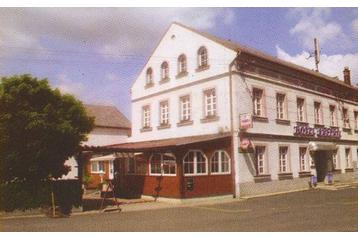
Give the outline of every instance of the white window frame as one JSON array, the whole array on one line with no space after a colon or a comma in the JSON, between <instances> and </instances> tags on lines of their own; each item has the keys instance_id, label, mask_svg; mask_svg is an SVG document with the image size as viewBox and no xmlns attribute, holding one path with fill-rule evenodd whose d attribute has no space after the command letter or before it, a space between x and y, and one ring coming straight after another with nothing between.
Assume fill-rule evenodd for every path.
<instances>
[{"instance_id":1,"label":"white window frame","mask_svg":"<svg viewBox=\"0 0 358 238\"><path fill-rule=\"evenodd\" d=\"M146 105L142 107L142 128L150 128L151 126L151 118L150 105Z\"/></svg>"},{"instance_id":2,"label":"white window frame","mask_svg":"<svg viewBox=\"0 0 358 238\"><path fill-rule=\"evenodd\" d=\"M217 100L216 89L214 88L210 88L212 89L208 89L203 92L204 96L204 117L207 118L213 117L217 116Z\"/></svg>"},{"instance_id":3,"label":"white window frame","mask_svg":"<svg viewBox=\"0 0 358 238\"><path fill-rule=\"evenodd\" d=\"M166 61L164 61L161 65L161 80L164 80L169 79L169 63Z\"/></svg>"},{"instance_id":4,"label":"white window frame","mask_svg":"<svg viewBox=\"0 0 358 238\"><path fill-rule=\"evenodd\" d=\"M146 85L150 85L153 84L153 70L150 66L146 71Z\"/></svg>"},{"instance_id":5,"label":"white window frame","mask_svg":"<svg viewBox=\"0 0 358 238\"><path fill-rule=\"evenodd\" d=\"M198 68L200 68L208 66L208 52L206 48L206 47L203 46L199 48L198 53Z\"/></svg>"},{"instance_id":6,"label":"white window frame","mask_svg":"<svg viewBox=\"0 0 358 238\"><path fill-rule=\"evenodd\" d=\"M104 161L91 161L91 173L95 174L99 174L107 172L106 171L105 165ZM97 168L97 170L93 170L93 165L96 164ZM103 170L100 170L100 162L103 166Z\"/></svg>"},{"instance_id":7,"label":"white window frame","mask_svg":"<svg viewBox=\"0 0 358 238\"><path fill-rule=\"evenodd\" d=\"M149 161L149 175L152 176L176 176L177 174L177 167L176 158L174 154L172 153L152 153L152 154ZM165 155L169 157L172 157L175 163L175 173L173 174L169 173L165 173L164 170L163 165L164 167L164 157ZM154 155L160 155L160 168L161 172L159 173L152 173L152 159Z\"/></svg>"},{"instance_id":8,"label":"white window frame","mask_svg":"<svg viewBox=\"0 0 358 238\"><path fill-rule=\"evenodd\" d=\"M178 74L186 73L187 71L187 58L185 54L181 54L178 58Z\"/></svg>"},{"instance_id":9,"label":"white window frame","mask_svg":"<svg viewBox=\"0 0 358 238\"><path fill-rule=\"evenodd\" d=\"M336 170L340 169L339 156L339 152L338 147L332 154L332 158L333 168Z\"/></svg>"},{"instance_id":10,"label":"white window frame","mask_svg":"<svg viewBox=\"0 0 358 238\"><path fill-rule=\"evenodd\" d=\"M267 151L266 152L267 148L265 145L257 145L255 150L255 158L257 171L256 172L257 175L267 175L268 173L268 167L266 155ZM259 153L259 151L261 152L263 153ZM262 172L261 170L262 167ZM261 150L262 148L262 152ZM261 163L262 161L262 165Z\"/></svg>"},{"instance_id":11,"label":"white window frame","mask_svg":"<svg viewBox=\"0 0 358 238\"><path fill-rule=\"evenodd\" d=\"M213 154L210 161L210 172L212 175L229 174L231 173L231 159L227 152L224 150L216 150ZM227 172L223 172L222 163L223 158L222 157L222 152L228 159L228 170ZM212 170L212 166L213 160L215 156L218 152L218 172L213 172Z\"/></svg>"},{"instance_id":12,"label":"white window frame","mask_svg":"<svg viewBox=\"0 0 358 238\"><path fill-rule=\"evenodd\" d=\"M343 124L343 128L350 128L349 112L348 108L343 107L342 110L342 116Z\"/></svg>"},{"instance_id":13,"label":"white window frame","mask_svg":"<svg viewBox=\"0 0 358 238\"><path fill-rule=\"evenodd\" d=\"M263 104L264 90L259 88L253 88L253 112L254 116L263 117L264 117L264 108Z\"/></svg>"},{"instance_id":14,"label":"white window frame","mask_svg":"<svg viewBox=\"0 0 358 238\"><path fill-rule=\"evenodd\" d=\"M323 125L323 120L322 107L322 103L317 101L314 101L314 123L318 125ZM315 106L318 105L318 107Z\"/></svg>"},{"instance_id":15,"label":"white window frame","mask_svg":"<svg viewBox=\"0 0 358 238\"><path fill-rule=\"evenodd\" d=\"M338 122L337 117L337 107L334 105L329 105L330 117L330 126L332 126L336 127L338 125L337 122Z\"/></svg>"},{"instance_id":16,"label":"white window frame","mask_svg":"<svg viewBox=\"0 0 358 238\"><path fill-rule=\"evenodd\" d=\"M189 121L192 119L191 112L191 99L190 95L186 95L181 97L180 98L180 122L184 122Z\"/></svg>"},{"instance_id":17,"label":"white window frame","mask_svg":"<svg viewBox=\"0 0 358 238\"><path fill-rule=\"evenodd\" d=\"M300 122L306 122L306 114L305 99L300 97L298 97L296 98L297 114L297 121Z\"/></svg>"},{"instance_id":18,"label":"white window frame","mask_svg":"<svg viewBox=\"0 0 358 238\"><path fill-rule=\"evenodd\" d=\"M286 95L283 93L276 93L276 110L277 114L276 115L277 119L279 119L283 120L287 118L286 113ZM282 98L282 102L281 100Z\"/></svg>"},{"instance_id":19,"label":"white window frame","mask_svg":"<svg viewBox=\"0 0 358 238\"><path fill-rule=\"evenodd\" d=\"M208 160L204 152L200 150L190 150L184 155L183 160L183 172L184 176L203 176L208 175ZM185 164L186 164L185 160L189 155L189 153L194 153L193 162L193 173L185 173ZM197 153L201 153L202 155L205 160L205 173L198 173L197 170L197 163L198 165L197 158Z\"/></svg>"},{"instance_id":20,"label":"white window frame","mask_svg":"<svg viewBox=\"0 0 358 238\"><path fill-rule=\"evenodd\" d=\"M308 154L308 148L303 146L300 146L299 149L299 158L300 172L306 172L310 171L309 159ZM305 150L305 153L301 154L302 150Z\"/></svg>"},{"instance_id":21,"label":"white window frame","mask_svg":"<svg viewBox=\"0 0 358 238\"><path fill-rule=\"evenodd\" d=\"M170 121L169 120L169 100L164 100L166 101L161 101L159 104L160 120L160 124L161 126L165 125L169 125Z\"/></svg>"},{"instance_id":22,"label":"white window frame","mask_svg":"<svg viewBox=\"0 0 358 238\"><path fill-rule=\"evenodd\" d=\"M358 111L354 111L354 116L355 124L354 122L355 126L355 129L358 130Z\"/></svg>"},{"instance_id":23,"label":"white window frame","mask_svg":"<svg viewBox=\"0 0 358 238\"><path fill-rule=\"evenodd\" d=\"M344 153L345 153L346 167L347 169L351 169L353 168L352 153L352 149L350 147L346 147ZM348 156L347 155L347 150L349 151Z\"/></svg>"},{"instance_id":24,"label":"white window frame","mask_svg":"<svg viewBox=\"0 0 358 238\"><path fill-rule=\"evenodd\" d=\"M290 173L289 156L289 146L284 145L280 145L279 148L279 173ZM286 153L284 154L280 153L283 152L280 150L285 149L286 149ZM283 156L284 155L286 156Z\"/></svg>"}]
</instances>

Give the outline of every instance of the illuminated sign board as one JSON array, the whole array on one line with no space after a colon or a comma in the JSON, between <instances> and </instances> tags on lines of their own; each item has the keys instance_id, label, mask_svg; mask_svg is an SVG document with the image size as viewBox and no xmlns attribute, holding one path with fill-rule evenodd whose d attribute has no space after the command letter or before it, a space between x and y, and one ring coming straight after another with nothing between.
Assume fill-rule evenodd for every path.
<instances>
[{"instance_id":1,"label":"illuminated sign board","mask_svg":"<svg viewBox=\"0 0 358 238\"><path fill-rule=\"evenodd\" d=\"M341 137L341 133L339 129L340 128L327 128L325 127L315 128L304 125L298 125L294 126L294 135L311 137L328 138L339 138Z\"/></svg>"}]
</instances>

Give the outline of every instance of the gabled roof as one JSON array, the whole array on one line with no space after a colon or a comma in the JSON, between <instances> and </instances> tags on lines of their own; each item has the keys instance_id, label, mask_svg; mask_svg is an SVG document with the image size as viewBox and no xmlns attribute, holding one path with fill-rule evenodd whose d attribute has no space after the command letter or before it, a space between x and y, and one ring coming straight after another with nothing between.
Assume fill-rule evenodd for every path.
<instances>
[{"instance_id":1,"label":"gabled roof","mask_svg":"<svg viewBox=\"0 0 358 238\"><path fill-rule=\"evenodd\" d=\"M358 90L358 88L353 85L348 85L343 82L335 77L331 77L319 72L314 71L304 67L282 60L278 58L262 52L250 47L242 45L232 41L228 40L221 39L213 35L203 32L197 30L193 28L189 27L177 22L173 22L172 24L175 24L191 31L209 39L227 48L238 52L240 51L253 56L275 63L300 71L307 74L327 80L331 82L340 84L353 89Z\"/></svg>"},{"instance_id":2,"label":"gabled roof","mask_svg":"<svg viewBox=\"0 0 358 238\"><path fill-rule=\"evenodd\" d=\"M86 104L84 105L85 107L87 112L90 116L95 117L95 123L94 121L95 126L102 127L108 127L119 128L130 129L131 127L131 123L115 106L97 105L92 105Z\"/></svg>"}]
</instances>

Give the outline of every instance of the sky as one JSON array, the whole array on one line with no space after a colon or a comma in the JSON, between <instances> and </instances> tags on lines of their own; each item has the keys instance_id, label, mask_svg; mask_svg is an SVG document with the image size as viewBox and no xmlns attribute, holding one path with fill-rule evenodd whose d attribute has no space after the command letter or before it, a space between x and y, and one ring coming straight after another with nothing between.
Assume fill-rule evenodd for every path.
<instances>
[{"instance_id":1,"label":"sky","mask_svg":"<svg viewBox=\"0 0 358 238\"><path fill-rule=\"evenodd\" d=\"M308 58L313 49L313 40L316 36L320 40L321 53L320 72L342 79L344 66L350 67L353 83L358 85L358 8L344 8L0 8L0 77L18 74L30 74L40 79L47 78L52 86L59 88L62 92L73 94L85 103L109 105L114 105L130 119L130 88L152 52L173 20L212 34L224 39L228 39L257 49L277 57L311 69L315 67L313 58Z\"/></svg>"}]
</instances>

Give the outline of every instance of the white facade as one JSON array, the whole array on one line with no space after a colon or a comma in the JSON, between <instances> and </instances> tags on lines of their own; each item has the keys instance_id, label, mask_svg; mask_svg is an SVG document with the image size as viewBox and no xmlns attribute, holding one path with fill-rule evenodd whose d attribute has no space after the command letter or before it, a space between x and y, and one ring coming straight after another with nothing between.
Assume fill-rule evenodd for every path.
<instances>
[{"instance_id":1,"label":"white facade","mask_svg":"<svg viewBox=\"0 0 358 238\"><path fill-rule=\"evenodd\" d=\"M238 153L239 142L239 115L243 113L253 113L253 107L252 92L255 87L264 91L263 98L265 122L253 121L253 128L247 129L248 133L266 134L275 136L292 136L292 139L251 139L256 146L265 146L266 150L265 166L272 182L277 181L281 187L276 189L296 187L292 181L299 177L301 170L299 154L299 147L308 147L308 142L301 139L294 140L294 127L297 121L297 97L303 98L305 102L305 120L310 127L314 127L314 102L320 102L322 107L323 127L330 127L330 118L329 109L330 105L336 105L338 126L341 136L338 144L337 169L342 169L342 173L345 173L345 168L354 167L358 159L358 130L355 125L354 111L358 112L358 102L339 100L329 95L278 80L258 74L244 73L229 69L230 65L235 59L239 52L225 46L179 24L174 23L169 28L156 48L132 87L132 136L129 140L134 142L219 133L231 131L230 95L232 95L233 143L236 191L236 195L240 196L240 190L249 193L257 174L254 155L249 153L243 154ZM217 118L213 120L204 121L204 90L212 88L216 90ZM180 97L190 95L191 104L192 122L185 125L180 124ZM279 146L284 146L288 148L286 160L287 172L292 174L293 180L278 181L280 172L279 151ZM160 128L160 102L168 99L169 107L169 125ZM277 122L277 111L276 96L277 92L285 95L284 115L285 123ZM208 67L204 70L198 70L198 49L204 45L208 53ZM185 54L187 59L187 75L183 77L176 77L178 73L178 58L181 54ZM351 130L343 130L342 108L348 108ZM166 61L169 65L169 80L161 83L161 64ZM149 118L150 122L148 128L143 128L143 107L150 108ZM151 68L153 84L148 87L147 69ZM256 184L258 188L268 192L269 183ZM348 166L345 158L346 148L350 148L350 162ZM307 186L307 180L296 180L302 186ZM232 92L230 92L230 77L232 81ZM271 186L276 186L273 182Z\"/></svg>"}]
</instances>

